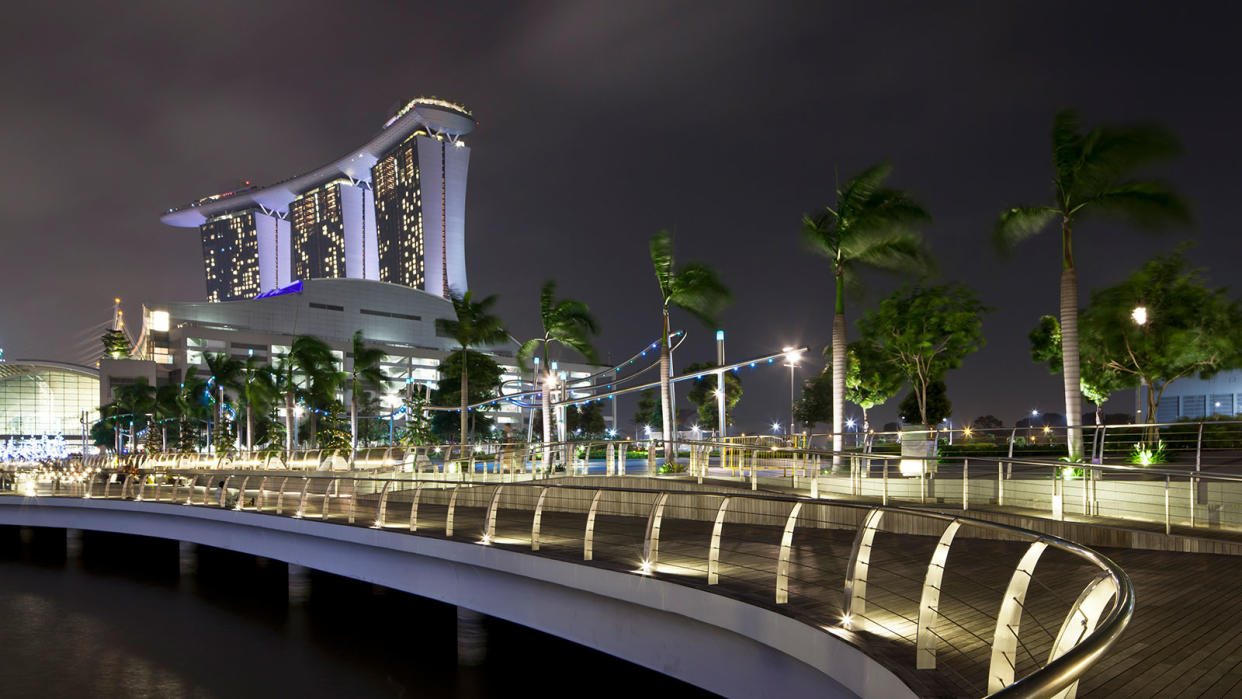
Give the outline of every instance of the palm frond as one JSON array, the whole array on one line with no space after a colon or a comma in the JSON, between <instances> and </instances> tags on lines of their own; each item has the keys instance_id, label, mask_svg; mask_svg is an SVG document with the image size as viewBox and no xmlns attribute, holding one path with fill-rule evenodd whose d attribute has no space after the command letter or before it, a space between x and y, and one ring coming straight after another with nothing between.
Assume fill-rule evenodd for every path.
<instances>
[{"instance_id":1,"label":"palm frond","mask_svg":"<svg viewBox=\"0 0 1242 699\"><path fill-rule=\"evenodd\" d=\"M532 338L522 343L516 355L517 360L520 368L524 371L530 370L529 362L544 341L544 338Z\"/></svg>"},{"instance_id":2,"label":"palm frond","mask_svg":"<svg viewBox=\"0 0 1242 699\"><path fill-rule=\"evenodd\" d=\"M837 210L841 218L848 218L851 214L864 206L881 187L892 171L892 164L885 161L877 164L863 171L848 181L839 196Z\"/></svg>"},{"instance_id":3,"label":"palm frond","mask_svg":"<svg viewBox=\"0 0 1242 699\"><path fill-rule=\"evenodd\" d=\"M557 282L553 279L548 279L543 285L540 292L540 310L541 318L546 318L550 316L554 307L554 301Z\"/></svg>"},{"instance_id":4,"label":"palm frond","mask_svg":"<svg viewBox=\"0 0 1242 699\"><path fill-rule=\"evenodd\" d=\"M1064 189L1071 189L1082 157L1084 139L1080 132L1080 117L1076 110L1064 109L1055 114L1051 135L1053 161L1058 180Z\"/></svg>"},{"instance_id":5,"label":"palm frond","mask_svg":"<svg viewBox=\"0 0 1242 699\"><path fill-rule=\"evenodd\" d=\"M835 214L829 211L816 218L808 216L803 216L801 233L805 244L814 252L830 259L836 259L838 251L839 240Z\"/></svg>"},{"instance_id":6,"label":"palm frond","mask_svg":"<svg viewBox=\"0 0 1242 699\"><path fill-rule=\"evenodd\" d=\"M875 238L867 245L853 251L850 257L855 261L883 270L914 275L924 275L930 273L935 267L933 259L922 243L920 236L910 231L890 230L886 236Z\"/></svg>"},{"instance_id":7,"label":"palm frond","mask_svg":"<svg viewBox=\"0 0 1242 699\"><path fill-rule=\"evenodd\" d=\"M651 237L649 245L651 259L663 299L668 299L671 292L674 274L673 265L672 235L666 230L660 230Z\"/></svg>"},{"instance_id":8,"label":"palm frond","mask_svg":"<svg viewBox=\"0 0 1242 699\"><path fill-rule=\"evenodd\" d=\"M1125 220L1135 226L1156 230L1172 225L1186 225L1192 222L1188 203L1169 186L1161 182L1148 180L1125 183L1099 195L1085 204L1083 213L1097 211Z\"/></svg>"},{"instance_id":9,"label":"palm frond","mask_svg":"<svg viewBox=\"0 0 1242 699\"><path fill-rule=\"evenodd\" d=\"M1181 147L1175 135L1165 127L1157 124L1139 124L1121 127L1103 126L1092 130L1084 144L1080 165L1075 176L1073 192L1079 201L1116 185L1121 179L1150 164L1173 158L1181 152Z\"/></svg>"},{"instance_id":10,"label":"palm frond","mask_svg":"<svg viewBox=\"0 0 1242 699\"><path fill-rule=\"evenodd\" d=\"M716 326L715 315L724 309L731 300L731 293L712 268L696 263L689 263L680 269L672 281L671 303L689 312L709 327Z\"/></svg>"},{"instance_id":11,"label":"palm frond","mask_svg":"<svg viewBox=\"0 0 1242 699\"><path fill-rule=\"evenodd\" d=\"M996 223L993 234L993 242L997 250L1003 254L1008 254L1016 244L1040 232L1054 221L1059 212L1051 207L1038 206L1034 207L1014 207L1003 212Z\"/></svg>"}]
</instances>

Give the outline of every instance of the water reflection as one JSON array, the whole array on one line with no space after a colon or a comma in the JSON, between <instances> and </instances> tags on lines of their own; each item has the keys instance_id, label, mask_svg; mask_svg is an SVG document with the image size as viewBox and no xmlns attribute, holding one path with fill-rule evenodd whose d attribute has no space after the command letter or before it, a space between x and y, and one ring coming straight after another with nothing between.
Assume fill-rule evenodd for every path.
<instances>
[{"instance_id":1,"label":"water reflection","mask_svg":"<svg viewBox=\"0 0 1242 699\"><path fill-rule=\"evenodd\" d=\"M186 552L174 542L83 532L79 556L66 556L63 530L26 530L25 540L15 528L0 527L0 694L6 697L108 696L112 697L363 696L392 697L453 696L459 697L611 695L621 687L643 687L645 692L699 697L700 691L664 676L556 638L493 619L485 619L486 656L476 668L457 664L457 612L453 607L373 585L310 571L301 585L306 600L291 605L288 570L284 563L200 547L191 573L183 575Z\"/></svg>"}]
</instances>

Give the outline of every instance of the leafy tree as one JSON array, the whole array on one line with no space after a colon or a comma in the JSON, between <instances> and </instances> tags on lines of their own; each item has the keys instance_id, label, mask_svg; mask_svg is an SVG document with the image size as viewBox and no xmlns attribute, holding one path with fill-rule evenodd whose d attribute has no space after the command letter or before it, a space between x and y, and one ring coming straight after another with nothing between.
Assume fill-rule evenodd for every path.
<instances>
[{"instance_id":1,"label":"leafy tree","mask_svg":"<svg viewBox=\"0 0 1242 699\"><path fill-rule=\"evenodd\" d=\"M832 398L833 468L839 467L843 442L842 427L846 389L847 345L845 310L846 285L858 287L859 268L868 267L897 272L920 274L930 269L931 263L915 228L931 219L925 209L904 192L883 187L893 167L887 163L880 163L858 174L837 190L835 203L816 216L803 216L803 236L811 249L829 259L835 287L831 364L832 368Z\"/></svg>"},{"instance_id":2,"label":"leafy tree","mask_svg":"<svg viewBox=\"0 0 1242 699\"><path fill-rule=\"evenodd\" d=\"M455 314L455 319L436 318L436 331L454 338L467 358L471 347L498 344L509 338L500 318L492 314L491 310L498 298L494 295L475 302L472 290L463 294L451 293L450 298ZM466 444L468 433L468 377L471 361L459 362L456 372L460 378L460 386L457 393L460 398L460 444ZM441 366L442 376L445 369Z\"/></svg>"},{"instance_id":3,"label":"leafy tree","mask_svg":"<svg viewBox=\"0 0 1242 699\"><path fill-rule=\"evenodd\" d=\"M1098 353L1087 357L1088 362L1100 365L1102 369L1139 379L1147 384L1148 415L1155 417L1163 393L1174 381L1193 374L1206 379L1222 370L1242 367L1242 306L1228 298L1225 288L1210 289L1205 286L1201 270L1190 268L1180 251L1149 261L1120 284L1096 291L1083 315L1084 343ZM1146 322L1140 326L1132 317L1133 310L1140 306L1146 309Z\"/></svg>"},{"instance_id":4,"label":"leafy tree","mask_svg":"<svg viewBox=\"0 0 1242 699\"><path fill-rule=\"evenodd\" d=\"M952 415L952 404L948 397L945 383L941 379L929 383L926 388L925 396L921 396L915 391L911 391L901 402L898 407L899 413L906 422L910 422L909 417L916 416L921 416L922 423L928 425L937 425Z\"/></svg>"},{"instance_id":5,"label":"leafy tree","mask_svg":"<svg viewBox=\"0 0 1242 699\"><path fill-rule=\"evenodd\" d=\"M113 359L121 359L130 355L131 347L128 339L123 331L119 329L110 329L101 336L101 341L104 348L104 355Z\"/></svg>"},{"instance_id":6,"label":"leafy tree","mask_svg":"<svg viewBox=\"0 0 1242 699\"><path fill-rule=\"evenodd\" d=\"M827 368L810 379L804 381L801 395L794 405L794 418L798 423L806 425L813 430L813 426L817 423L828 423L832 421L832 383L833 379L831 371Z\"/></svg>"},{"instance_id":7,"label":"leafy tree","mask_svg":"<svg viewBox=\"0 0 1242 699\"><path fill-rule=\"evenodd\" d=\"M847 351L848 363L846 375L846 400L859 406L863 413L863 431L870 430L868 411L873 408L886 402L899 391L905 379L904 375L895 369L893 365L884 361L872 346L860 342L851 344Z\"/></svg>"},{"instance_id":8,"label":"leafy tree","mask_svg":"<svg viewBox=\"0 0 1242 699\"><path fill-rule=\"evenodd\" d=\"M404 402L406 418L399 439L400 443L407 447L419 446L431 443L436 438L432 428L432 421L427 410L428 404L424 396L418 393L413 393Z\"/></svg>"},{"instance_id":9,"label":"leafy tree","mask_svg":"<svg viewBox=\"0 0 1242 699\"><path fill-rule=\"evenodd\" d=\"M552 442L552 416L550 391L545 389L545 377L550 376L549 347L553 342L574 350L592 363L598 363L598 354L591 342L591 336L599 333L599 328L587 305L581 302L568 299L556 300L556 280L548 280L543 285L540 295L540 321L545 334L540 338L532 338L523 343L517 354L519 365L524 369L536 352L542 351L542 372L535 377L539 388L544 444ZM551 456L545 455L545 462Z\"/></svg>"},{"instance_id":10,"label":"leafy tree","mask_svg":"<svg viewBox=\"0 0 1242 699\"><path fill-rule=\"evenodd\" d=\"M89 436L92 444L97 447L112 447L116 442L115 426L110 420L105 417L101 417L99 421L93 423L90 429ZM101 416L107 412L103 409L110 406L103 406L101 409Z\"/></svg>"},{"instance_id":11,"label":"leafy tree","mask_svg":"<svg viewBox=\"0 0 1242 699\"><path fill-rule=\"evenodd\" d=\"M972 428L981 430L992 429L1000 429L1004 427L1003 421L991 414L987 414L976 418L971 424Z\"/></svg>"},{"instance_id":12,"label":"leafy tree","mask_svg":"<svg viewBox=\"0 0 1242 699\"><path fill-rule=\"evenodd\" d=\"M382 349L366 346L360 329L352 336L352 369L349 374L350 388L350 450L357 450L358 430L357 418L360 393L367 390L380 391L387 379L381 368L385 354Z\"/></svg>"},{"instance_id":13,"label":"leafy tree","mask_svg":"<svg viewBox=\"0 0 1242 699\"><path fill-rule=\"evenodd\" d=\"M718 385L717 375L708 374L692 380L690 389L686 396L689 402L696 406L698 419L701 424L714 427L719 425L717 389ZM742 381L737 372L723 371L725 396L725 416L727 425L733 424L733 410L743 394ZM718 366L713 362L697 362L683 368L683 375L696 373L712 369Z\"/></svg>"},{"instance_id":14,"label":"leafy tree","mask_svg":"<svg viewBox=\"0 0 1242 699\"><path fill-rule=\"evenodd\" d=\"M671 448L675 421L675 407L672 402L671 381L670 308L676 306L700 320L708 328L717 327L715 317L731 300L731 294L714 269L698 263L688 263L675 268L674 264L672 235L667 230L660 230L650 239L649 249L662 300L662 331L660 337L660 358L661 418L666 460L672 460L676 450Z\"/></svg>"},{"instance_id":15,"label":"leafy tree","mask_svg":"<svg viewBox=\"0 0 1242 699\"><path fill-rule=\"evenodd\" d=\"M639 438L644 426L649 427L659 422L661 418L661 406L656 397L653 389L646 389L640 393L634 420L636 428L635 438Z\"/></svg>"},{"instance_id":16,"label":"leafy tree","mask_svg":"<svg viewBox=\"0 0 1242 699\"><path fill-rule=\"evenodd\" d=\"M459 404L464 406L489 400L498 396L501 383L502 370L490 356L481 353L459 350L450 354L439 366L440 379L431 399L435 405L446 405ZM472 431L477 434L488 432L494 421L484 413L497 409L494 403L483 408L463 409L462 413L473 419L473 429L468 426L466 435ZM451 442L454 419L453 413L449 411L435 411L432 416L432 426L437 435ZM468 384L461 379L464 374L472 377ZM460 393L464 387L469 391L465 396ZM466 364L463 368L463 357L467 357Z\"/></svg>"},{"instance_id":17,"label":"leafy tree","mask_svg":"<svg viewBox=\"0 0 1242 699\"><path fill-rule=\"evenodd\" d=\"M1014 207L1000 214L993 237L999 249L1006 252L1019 242L1059 222L1061 243L1060 317L1062 330L1063 380L1068 430L1068 453L1071 462L1082 459L1078 282L1071 238L1075 224L1084 215L1112 216L1151 229L1190 221L1188 206L1170 187L1156 180L1135 177L1143 167L1175 156L1181 150L1175 136L1159 125L1101 126L1082 134L1079 116L1074 110L1062 110L1055 116L1051 136L1054 171L1054 201L1049 205Z\"/></svg>"},{"instance_id":18,"label":"leafy tree","mask_svg":"<svg viewBox=\"0 0 1242 699\"><path fill-rule=\"evenodd\" d=\"M582 436L601 435L605 430L605 422L602 411L602 404L596 400L579 406L569 406L566 412L567 429L570 433Z\"/></svg>"},{"instance_id":19,"label":"leafy tree","mask_svg":"<svg viewBox=\"0 0 1242 699\"><path fill-rule=\"evenodd\" d=\"M1090 360L1080 365L1080 381L1082 394L1095 405L1095 424L1100 425L1103 419L1103 404L1113 392L1137 385L1137 380L1106 366L1100 362ZM1063 368L1061 327L1055 316L1044 315L1040 319L1039 325L1029 333L1032 359L1039 363L1045 363L1053 374L1060 374ZM1085 330L1086 318L1080 318L1080 351L1089 358L1099 356L1099 348L1090 345L1092 334Z\"/></svg>"},{"instance_id":20,"label":"leafy tree","mask_svg":"<svg viewBox=\"0 0 1242 699\"><path fill-rule=\"evenodd\" d=\"M919 410L906 413L910 418L917 414L925 424L936 424L930 421L936 411L929 411L928 401L931 384L943 380L948 371L959 367L966 356L984 345L981 316L990 309L982 305L973 290L958 283L941 286L908 285L881 302L880 306L860 320L864 345L868 346L882 362L886 362L906 377L910 384Z\"/></svg>"}]
</instances>

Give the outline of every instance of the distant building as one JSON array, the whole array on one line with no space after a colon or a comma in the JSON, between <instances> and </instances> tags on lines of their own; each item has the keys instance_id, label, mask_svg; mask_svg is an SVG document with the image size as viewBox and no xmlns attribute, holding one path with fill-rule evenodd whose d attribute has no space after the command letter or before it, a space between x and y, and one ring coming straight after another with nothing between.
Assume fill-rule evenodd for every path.
<instances>
[{"instance_id":1,"label":"distant building","mask_svg":"<svg viewBox=\"0 0 1242 699\"><path fill-rule=\"evenodd\" d=\"M1156 422L1173 422L1183 419L1200 419L1218 416L1242 416L1242 371L1223 371L1208 380L1191 377L1177 379L1166 388L1160 398L1160 403L1157 409ZM1142 410L1146 409L1147 388L1143 387Z\"/></svg>"},{"instance_id":2,"label":"distant building","mask_svg":"<svg viewBox=\"0 0 1242 699\"><path fill-rule=\"evenodd\" d=\"M299 335L313 335L331 346L339 370L347 372L353 369L352 335L360 329L369 344L385 351L382 370L391 380L381 393L399 398L413 391L426 392L439 381L439 363L458 347L454 339L437 332L435 320L455 318L451 302L439 296L396 284L361 279L339 278L296 282L288 288L262 298L224 302L161 302L145 304L143 326L132 359L101 359L97 406L113 401L116 388L145 376L151 385L180 383L189 367L197 367L201 377L206 371L204 354L223 352L242 360L253 356L267 364L277 360ZM503 369L504 393L517 393L521 373L514 358L518 343L512 340L500 345L476 348L494 359ZM494 415L498 425L526 436L522 410L506 401ZM570 380L586 377L598 368L582 364L559 363ZM341 398L348 403L348 387L342 388ZM586 397L586 393L574 392L574 397Z\"/></svg>"},{"instance_id":3,"label":"distant building","mask_svg":"<svg viewBox=\"0 0 1242 699\"><path fill-rule=\"evenodd\" d=\"M287 286L294 281L330 278L374 279L418 289L443 297L467 290L464 237L466 184L470 150L461 138L477 125L466 108L433 98L417 98L403 105L370 141L323 167L269 186L244 188L206 197L167 212L160 220L172 226L198 228L202 239L206 300L213 302L247 299Z\"/></svg>"},{"instance_id":4,"label":"distant building","mask_svg":"<svg viewBox=\"0 0 1242 699\"><path fill-rule=\"evenodd\" d=\"M84 429L98 419L99 373L94 368L54 361L20 359L0 363L0 442L9 443L46 437L63 436L72 452L81 452Z\"/></svg>"}]
</instances>

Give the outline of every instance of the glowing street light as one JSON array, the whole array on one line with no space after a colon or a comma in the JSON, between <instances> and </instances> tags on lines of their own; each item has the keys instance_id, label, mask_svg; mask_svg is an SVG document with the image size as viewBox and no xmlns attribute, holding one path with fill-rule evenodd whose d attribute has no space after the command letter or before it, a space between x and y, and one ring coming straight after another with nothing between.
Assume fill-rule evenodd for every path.
<instances>
[{"instance_id":1,"label":"glowing street light","mask_svg":"<svg viewBox=\"0 0 1242 699\"><path fill-rule=\"evenodd\" d=\"M786 346L781 350L785 353L786 365L790 367L790 410L789 431L788 433L791 437L795 431L795 420L794 416L795 408L795 373L799 358L800 359L801 351L791 346Z\"/></svg>"},{"instance_id":2,"label":"glowing street light","mask_svg":"<svg viewBox=\"0 0 1242 699\"><path fill-rule=\"evenodd\" d=\"M781 427L779 421L774 421L772 424L772 432L779 434Z\"/></svg>"},{"instance_id":3,"label":"glowing street light","mask_svg":"<svg viewBox=\"0 0 1242 699\"><path fill-rule=\"evenodd\" d=\"M1131 313L1131 317L1134 323L1141 327L1145 326L1149 320L1148 309L1144 306L1136 306ZM1141 393L1141 389L1146 380L1140 377L1140 382L1135 388L1135 423L1142 423Z\"/></svg>"}]
</instances>

